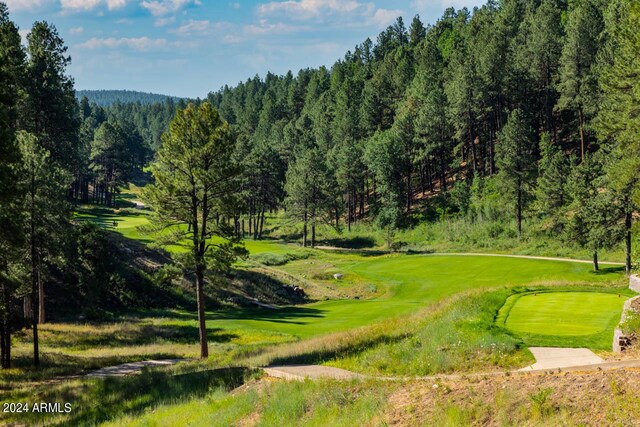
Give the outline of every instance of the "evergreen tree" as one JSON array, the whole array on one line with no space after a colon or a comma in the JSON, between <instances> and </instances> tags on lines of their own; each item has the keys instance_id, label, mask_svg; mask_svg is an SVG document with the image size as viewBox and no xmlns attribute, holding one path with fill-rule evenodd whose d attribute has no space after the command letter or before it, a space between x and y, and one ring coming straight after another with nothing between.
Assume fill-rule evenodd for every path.
<instances>
[{"instance_id":1,"label":"evergreen tree","mask_svg":"<svg viewBox=\"0 0 640 427\"><path fill-rule=\"evenodd\" d=\"M569 175L570 167L569 160L560 149L557 145L553 143L549 134L545 133L541 137L540 146L541 159L539 163L539 171L535 195L535 209L542 217L551 219L553 226L562 225L565 207L569 201L569 197L567 193L567 180Z\"/></svg>"},{"instance_id":2,"label":"evergreen tree","mask_svg":"<svg viewBox=\"0 0 640 427\"><path fill-rule=\"evenodd\" d=\"M418 46L421 42L425 39L427 31L424 25L420 19L420 15L416 15L413 19L411 25L409 29L409 38L410 44L414 47Z\"/></svg>"},{"instance_id":3,"label":"evergreen tree","mask_svg":"<svg viewBox=\"0 0 640 427\"><path fill-rule=\"evenodd\" d=\"M34 365L39 366L38 323L45 322L45 298L44 285L47 273L47 267L58 263L65 243L65 238L69 233L70 211L65 195L71 180L70 174L62 169L52 158L49 152L39 144L36 136L21 131L18 137L22 160L19 179L20 190L24 195L23 213L25 242L24 261L28 268L27 275L31 286L30 293L30 312L27 317L30 317L33 329L34 351Z\"/></svg>"},{"instance_id":4,"label":"evergreen tree","mask_svg":"<svg viewBox=\"0 0 640 427\"><path fill-rule=\"evenodd\" d=\"M286 175L286 185L285 190L287 194L285 201L288 215L303 223L303 246L306 247L308 242L308 227L311 226L311 247L315 247L316 239L316 226L323 222L331 222L326 218L331 218L331 200L328 174L322 153L316 148L311 148L306 151L290 165Z\"/></svg>"},{"instance_id":5,"label":"evergreen tree","mask_svg":"<svg viewBox=\"0 0 640 427\"><path fill-rule=\"evenodd\" d=\"M219 217L225 210L224 202L238 190L237 180L241 171L236 163L232 161L235 142L228 124L221 119L219 113L206 101L197 109L192 105L178 111L171 124L169 132L163 136L163 143L157 154L157 158L151 169L156 182L145 193L155 212L152 222L161 229L173 229L176 241L185 239L191 242L188 263L195 269L201 358L208 358L208 350L205 311L204 289L207 270L213 266L218 270L228 268L239 252L236 235Z\"/></svg>"},{"instance_id":6,"label":"evergreen tree","mask_svg":"<svg viewBox=\"0 0 640 427\"><path fill-rule=\"evenodd\" d=\"M640 24L640 5L634 0L618 0L611 3L608 10L605 30L608 38L607 50L603 57L602 72L600 82L602 93L602 100L595 125L600 139L611 146L611 152L607 170L610 186L620 196L624 217L626 268L628 274L631 270L632 237L631 232L634 214L640 202L640 180L637 172L640 168L640 116L638 112L640 105L640 82L638 78L640 71L640 58L638 54L640 47L640 35L637 30Z\"/></svg>"},{"instance_id":7,"label":"evergreen tree","mask_svg":"<svg viewBox=\"0 0 640 427\"><path fill-rule=\"evenodd\" d=\"M11 334L16 326L13 321L16 310L17 286L10 268L20 260L17 249L20 245L22 235L20 227L20 192L17 186L17 170L20 160L20 155L16 140L15 133L21 99L23 98L23 86L25 54L21 46L21 39L17 27L10 19L6 5L0 2L0 201L0 261L0 365L4 368L9 368L11 364Z\"/></svg>"},{"instance_id":8,"label":"evergreen tree","mask_svg":"<svg viewBox=\"0 0 640 427\"><path fill-rule=\"evenodd\" d=\"M27 49L29 56L27 67L27 98L26 109L22 116L24 129L36 136L40 145L51 154L51 159L62 167L73 173L77 172L79 114L72 78L65 74L71 58L67 55L67 49L54 26L46 22L36 22L27 38L28 42Z\"/></svg>"},{"instance_id":9,"label":"evergreen tree","mask_svg":"<svg viewBox=\"0 0 640 427\"><path fill-rule=\"evenodd\" d=\"M517 108L510 114L506 124L499 134L499 143L497 147L497 164L499 171L499 176L504 186L505 195L512 201L515 212L518 237L522 236L522 229L523 211L528 201L535 177L536 168L533 147L534 133L524 113Z\"/></svg>"},{"instance_id":10,"label":"evergreen tree","mask_svg":"<svg viewBox=\"0 0 640 427\"><path fill-rule=\"evenodd\" d=\"M558 89L560 94L557 105L558 110L569 110L573 112L577 120L577 130L579 135L581 159L583 160L589 143L588 125L597 110L599 95L597 80L597 58L600 48L603 25L602 0L581 0L570 2L565 26L566 38L563 44L560 62Z\"/></svg>"}]
</instances>

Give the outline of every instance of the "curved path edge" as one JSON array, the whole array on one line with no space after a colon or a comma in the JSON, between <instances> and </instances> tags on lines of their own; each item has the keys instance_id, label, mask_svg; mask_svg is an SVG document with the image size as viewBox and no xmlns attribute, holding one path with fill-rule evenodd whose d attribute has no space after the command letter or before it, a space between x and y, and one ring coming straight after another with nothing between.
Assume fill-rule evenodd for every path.
<instances>
[{"instance_id":1,"label":"curved path edge","mask_svg":"<svg viewBox=\"0 0 640 427\"><path fill-rule=\"evenodd\" d=\"M592 264L593 260L576 259L572 258L554 257L528 255L506 254L463 252L415 252L411 255L440 256L476 256L499 257L504 257L528 259L539 260L557 261L581 263ZM330 251L359 252L386 254L398 253L399 254L410 254L407 252L393 252L384 250L366 249L359 249L345 248L330 246L319 245L314 247L314 249ZM606 265L625 266L624 262L600 261L599 260L598 265Z\"/></svg>"},{"instance_id":2,"label":"curved path edge","mask_svg":"<svg viewBox=\"0 0 640 427\"><path fill-rule=\"evenodd\" d=\"M538 374L568 372L587 372L623 369L640 369L640 359L623 361L615 361L555 368L527 369L504 371L496 371L460 374L444 374L424 376L388 376L366 375L328 366L314 365L271 366L261 368L267 376L281 379L299 381L324 379L343 380L366 379L396 381L419 380L456 379L475 377L498 376L525 374Z\"/></svg>"}]
</instances>

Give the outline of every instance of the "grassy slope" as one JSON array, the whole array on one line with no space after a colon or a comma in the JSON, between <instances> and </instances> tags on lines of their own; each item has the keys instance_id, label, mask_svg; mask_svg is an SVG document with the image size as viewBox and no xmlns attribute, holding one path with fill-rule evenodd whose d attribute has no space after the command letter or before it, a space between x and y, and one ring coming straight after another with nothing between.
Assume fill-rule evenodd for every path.
<instances>
[{"instance_id":1,"label":"grassy slope","mask_svg":"<svg viewBox=\"0 0 640 427\"><path fill-rule=\"evenodd\" d=\"M640 376L638 372L611 371L594 374L564 373L556 375L534 376L525 374L484 378L459 378L434 381L364 381L338 382L334 381L257 383L242 390L231 393L216 389L203 396L182 403L161 405L139 416L126 416L113 420L107 426L216 426L239 425L266 426L301 425L310 426L398 425L413 426L519 425L534 426L579 425L632 425L640 408L640 399L636 398Z\"/></svg>"}]
</instances>

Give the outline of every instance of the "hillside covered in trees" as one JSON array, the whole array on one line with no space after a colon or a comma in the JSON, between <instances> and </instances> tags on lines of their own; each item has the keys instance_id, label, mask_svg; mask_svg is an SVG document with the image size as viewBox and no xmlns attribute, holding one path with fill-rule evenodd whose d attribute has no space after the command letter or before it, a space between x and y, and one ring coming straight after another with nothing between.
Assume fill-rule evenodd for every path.
<instances>
[{"instance_id":1,"label":"hillside covered in trees","mask_svg":"<svg viewBox=\"0 0 640 427\"><path fill-rule=\"evenodd\" d=\"M80 100L85 97L86 97L90 103L94 103L101 107L105 107L117 103L127 104L130 103L139 103L144 105L158 103L162 103L168 100L177 101L181 98L164 95L144 92L125 90L80 90L75 93L79 101Z\"/></svg>"},{"instance_id":2,"label":"hillside covered in trees","mask_svg":"<svg viewBox=\"0 0 640 427\"><path fill-rule=\"evenodd\" d=\"M631 268L631 230L637 200L638 124L637 104L638 38L633 29L638 19L638 4L633 1L494 0L473 11L448 9L436 24L425 26L416 15L407 28L401 17L374 41L366 40L329 68L307 69L281 76L255 77L236 87L225 87L207 97L238 134L237 160L244 166L243 201L235 216L248 216L249 231L260 237L265 212L285 208L288 214L304 224L303 240L307 242L307 226L313 230L320 222L350 229L353 223L370 218L389 233L423 219L459 216L492 229L490 235L545 235L572 244L576 242L592 251L597 269L597 251L626 242L627 268Z\"/></svg>"}]
</instances>

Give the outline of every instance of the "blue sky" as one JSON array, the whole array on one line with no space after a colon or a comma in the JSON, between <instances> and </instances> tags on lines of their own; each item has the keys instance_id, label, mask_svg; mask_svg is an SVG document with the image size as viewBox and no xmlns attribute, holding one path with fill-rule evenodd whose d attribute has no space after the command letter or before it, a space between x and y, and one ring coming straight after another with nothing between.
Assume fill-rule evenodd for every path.
<instances>
[{"instance_id":1,"label":"blue sky","mask_svg":"<svg viewBox=\"0 0 640 427\"><path fill-rule=\"evenodd\" d=\"M233 85L257 74L263 76L269 71L280 74L306 67L329 66L357 44L370 37L375 41L377 34L401 15L407 23L418 12L425 23L434 23L447 6L474 8L484 2L479 0L265 0L236 1L232 0L3 0L8 4L12 17L18 24L24 37L35 20L46 20L54 23L68 46L73 61L69 71L75 77L77 89L125 89L146 91L178 96L202 97L226 84Z\"/></svg>"}]
</instances>

